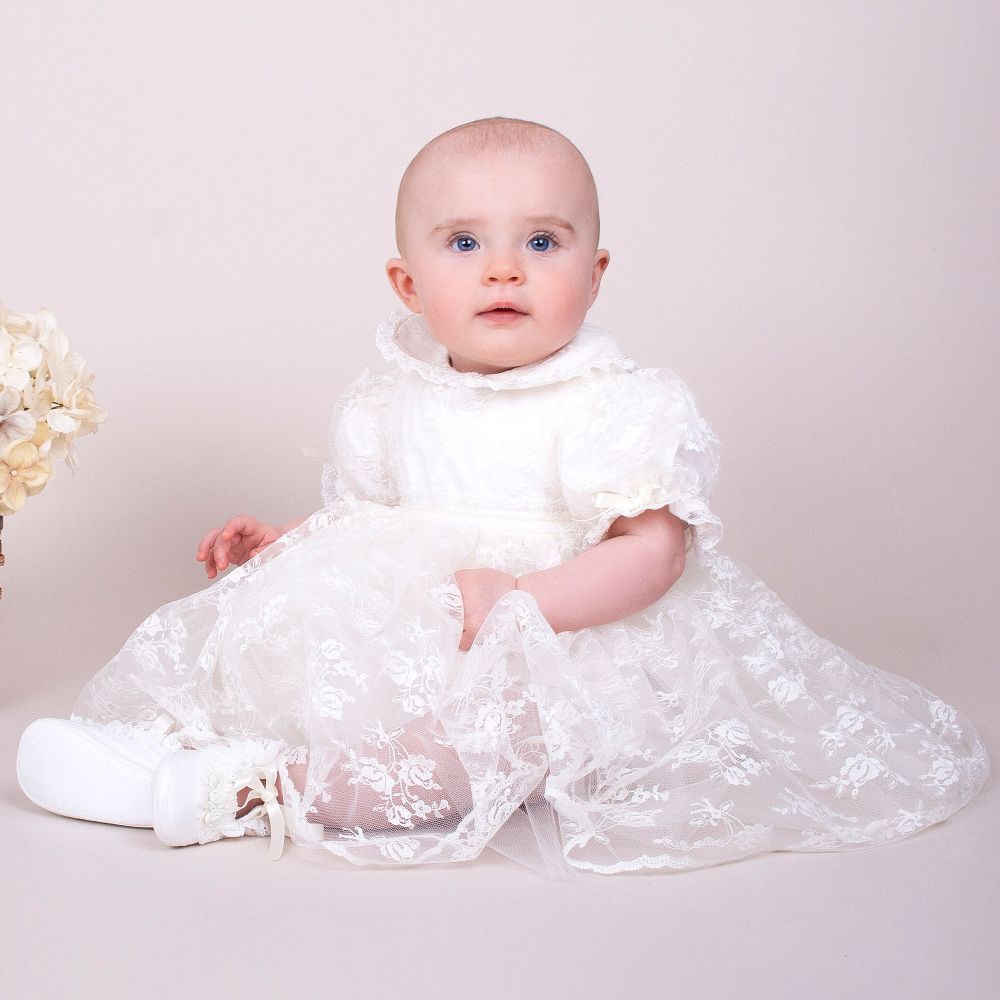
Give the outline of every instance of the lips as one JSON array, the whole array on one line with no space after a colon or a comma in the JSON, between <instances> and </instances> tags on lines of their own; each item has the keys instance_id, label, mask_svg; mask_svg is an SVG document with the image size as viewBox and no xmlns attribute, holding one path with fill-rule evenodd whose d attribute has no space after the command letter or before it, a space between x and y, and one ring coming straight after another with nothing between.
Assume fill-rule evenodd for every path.
<instances>
[{"instance_id":1,"label":"lips","mask_svg":"<svg viewBox=\"0 0 1000 1000\"><path fill-rule=\"evenodd\" d=\"M528 318L528 314L511 308L495 308L479 314L479 318L486 320L494 327L504 326L517 324L520 320Z\"/></svg>"},{"instance_id":2,"label":"lips","mask_svg":"<svg viewBox=\"0 0 1000 1000\"><path fill-rule=\"evenodd\" d=\"M483 311L480 315L492 315L496 314L505 315L527 315L527 313L512 303L506 302L499 302L494 304L488 309Z\"/></svg>"}]
</instances>

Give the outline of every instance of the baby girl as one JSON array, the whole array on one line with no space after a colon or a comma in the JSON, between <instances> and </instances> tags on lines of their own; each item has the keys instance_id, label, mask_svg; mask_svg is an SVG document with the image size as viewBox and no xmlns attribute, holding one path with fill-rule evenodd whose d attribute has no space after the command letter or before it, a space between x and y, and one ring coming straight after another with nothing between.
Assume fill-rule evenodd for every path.
<instances>
[{"instance_id":1,"label":"baby girl","mask_svg":"<svg viewBox=\"0 0 1000 1000\"><path fill-rule=\"evenodd\" d=\"M205 535L197 549L211 586L153 612L80 694L70 719L37 719L23 734L18 759L20 785L32 801L61 815L152 828L163 843L176 846L269 834L275 859L285 836L360 865L468 861L489 847L547 876L699 867L773 850L848 850L908 836L953 814L978 793L990 772L985 750L969 718L914 683L864 663L811 631L760 579L718 550L723 528L711 505L721 445L682 379L668 368L644 368L626 355L610 332L586 320L611 257L600 241L597 190L584 156L565 136L539 123L496 117L458 125L424 145L403 173L395 207L397 255L385 264L390 285L403 304L375 332L381 358L350 383L335 408L322 509L277 527L240 514Z\"/></svg>"}]
</instances>

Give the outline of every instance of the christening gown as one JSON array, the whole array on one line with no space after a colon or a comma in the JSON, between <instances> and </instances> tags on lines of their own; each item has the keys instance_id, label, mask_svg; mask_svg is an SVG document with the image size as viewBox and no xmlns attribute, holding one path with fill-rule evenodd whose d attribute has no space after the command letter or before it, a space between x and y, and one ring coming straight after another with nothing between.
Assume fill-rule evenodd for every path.
<instances>
[{"instance_id":1,"label":"christening gown","mask_svg":"<svg viewBox=\"0 0 1000 1000\"><path fill-rule=\"evenodd\" d=\"M946 819L976 796L989 777L989 757L970 719L915 682L866 664L810 630L760 579L718 549L723 527L709 504L719 471L720 443L684 381L669 368L641 368L605 329L585 321L571 342L539 362L491 375L457 372L421 317L399 307L376 329L380 357L348 385L334 408L320 510L212 585L151 613L79 694L70 718L174 750L251 737L277 741L286 831L294 844L326 850L353 864L388 866L469 861L488 847L547 878L703 867L770 851L840 851L884 845ZM657 602L619 621L555 634L530 593L512 589L494 604L468 652L460 650L463 598L452 573L487 566L518 576L561 564L601 541L614 519L666 506L686 523L686 569ZM268 818L250 821L250 834L269 836ZM164 712L177 723L164 737Z\"/></svg>"}]
</instances>

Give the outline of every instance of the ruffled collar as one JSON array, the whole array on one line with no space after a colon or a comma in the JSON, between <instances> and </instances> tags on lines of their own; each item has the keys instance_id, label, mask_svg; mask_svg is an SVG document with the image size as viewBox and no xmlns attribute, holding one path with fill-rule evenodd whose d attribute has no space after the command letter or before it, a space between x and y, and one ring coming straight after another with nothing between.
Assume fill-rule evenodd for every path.
<instances>
[{"instance_id":1,"label":"ruffled collar","mask_svg":"<svg viewBox=\"0 0 1000 1000\"><path fill-rule=\"evenodd\" d=\"M585 321L570 342L544 359L500 373L486 375L473 372L459 372L451 367L446 347L433 338L421 314L412 313L406 307L398 307L377 327L376 346L385 359L394 361L405 371L416 372L432 383L470 388L516 389L549 384L598 371L617 370L633 371L639 364L624 354L614 336L602 327Z\"/></svg>"}]
</instances>

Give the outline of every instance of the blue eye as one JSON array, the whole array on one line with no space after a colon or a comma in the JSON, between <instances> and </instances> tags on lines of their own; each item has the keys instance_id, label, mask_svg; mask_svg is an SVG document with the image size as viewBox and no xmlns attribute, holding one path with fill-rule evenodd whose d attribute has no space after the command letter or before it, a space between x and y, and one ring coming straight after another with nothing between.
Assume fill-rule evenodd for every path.
<instances>
[{"instance_id":1,"label":"blue eye","mask_svg":"<svg viewBox=\"0 0 1000 1000\"><path fill-rule=\"evenodd\" d=\"M558 244L554 237L554 234L550 233L539 233L531 239L530 243L534 244L538 241L544 241L553 245L553 246L557 246ZM544 247L540 249L544 250Z\"/></svg>"},{"instance_id":2,"label":"blue eye","mask_svg":"<svg viewBox=\"0 0 1000 1000\"><path fill-rule=\"evenodd\" d=\"M476 243L475 238L467 234L457 234L449 239L448 244L450 246L457 241L469 242Z\"/></svg>"}]
</instances>

